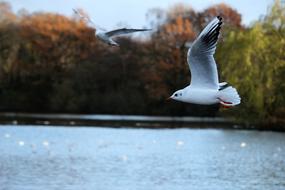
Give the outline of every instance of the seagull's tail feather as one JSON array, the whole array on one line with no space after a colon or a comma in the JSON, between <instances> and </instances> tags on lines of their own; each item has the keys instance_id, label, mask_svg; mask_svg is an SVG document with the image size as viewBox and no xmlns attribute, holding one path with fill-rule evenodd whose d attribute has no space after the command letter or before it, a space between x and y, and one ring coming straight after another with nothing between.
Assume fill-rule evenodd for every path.
<instances>
[{"instance_id":1,"label":"seagull's tail feather","mask_svg":"<svg viewBox=\"0 0 285 190\"><path fill-rule=\"evenodd\" d=\"M225 107L232 107L237 105L240 104L241 100L241 99L236 89L231 86L229 86L219 91L219 96L220 104L224 106Z\"/></svg>"}]
</instances>

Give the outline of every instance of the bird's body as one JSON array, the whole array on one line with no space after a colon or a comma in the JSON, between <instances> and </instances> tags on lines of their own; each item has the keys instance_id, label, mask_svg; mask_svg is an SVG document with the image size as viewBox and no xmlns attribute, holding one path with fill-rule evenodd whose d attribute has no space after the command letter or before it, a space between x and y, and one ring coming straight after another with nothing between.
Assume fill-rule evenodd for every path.
<instances>
[{"instance_id":1,"label":"bird's body","mask_svg":"<svg viewBox=\"0 0 285 190\"><path fill-rule=\"evenodd\" d=\"M190 49L188 50L187 59L191 74L191 81L190 85L182 89L175 92L170 98L179 101L190 103L205 105L210 105L219 103L224 106L229 107L237 105L240 103L240 98L235 88L228 86L226 82L219 83L218 77L218 73L216 63L213 56L215 52L217 41L219 36L220 30L222 23L222 18L218 16L209 23L194 42Z\"/></svg>"},{"instance_id":2,"label":"bird's body","mask_svg":"<svg viewBox=\"0 0 285 190\"><path fill-rule=\"evenodd\" d=\"M213 89L195 88L190 85L185 88L181 90L182 96L179 100L180 101L187 103L191 103L203 105L207 105L219 103L217 90Z\"/></svg>"},{"instance_id":3,"label":"bird's body","mask_svg":"<svg viewBox=\"0 0 285 190\"><path fill-rule=\"evenodd\" d=\"M96 26L94 22L88 17L81 14L78 10L74 9L73 8L74 13L78 15L79 15L80 18L93 25L93 26L96 30L95 31L95 35L97 38L98 39L107 44L113 46L119 46L119 45L115 40L114 42L113 38L118 36L121 35L137 32L150 31L150 29L134 29L122 28L114 30L108 31L100 27Z\"/></svg>"},{"instance_id":4,"label":"bird's body","mask_svg":"<svg viewBox=\"0 0 285 190\"><path fill-rule=\"evenodd\" d=\"M118 46L120 45L111 38L106 35L106 33L102 32L97 32L99 33L95 33L95 35L97 38L98 39L107 44L113 46Z\"/></svg>"}]
</instances>

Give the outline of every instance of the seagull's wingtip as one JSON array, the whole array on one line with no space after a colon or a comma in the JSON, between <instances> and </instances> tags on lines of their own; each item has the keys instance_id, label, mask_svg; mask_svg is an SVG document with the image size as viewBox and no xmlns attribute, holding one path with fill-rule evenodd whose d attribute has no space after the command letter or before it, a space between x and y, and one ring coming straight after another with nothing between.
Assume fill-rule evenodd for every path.
<instances>
[{"instance_id":1,"label":"seagull's wingtip","mask_svg":"<svg viewBox=\"0 0 285 190\"><path fill-rule=\"evenodd\" d=\"M222 18L219 14L217 17L219 20L220 21L222 21Z\"/></svg>"},{"instance_id":2,"label":"seagull's wingtip","mask_svg":"<svg viewBox=\"0 0 285 190\"><path fill-rule=\"evenodd\" d=\"M141 31L152 31L152 29L146 28L142 29L138 29Z\"/></svg>"},{"instance_id":3,"label":"seagull's wingtip","mask_svg":"<svg viewBox=\"0 0 285 190\"><path fill-rule=\"evenodd\" d=\"M165 101L169 101L172 100L172 97L169 97L165 99Z\"/></svg>"}]
</instances>

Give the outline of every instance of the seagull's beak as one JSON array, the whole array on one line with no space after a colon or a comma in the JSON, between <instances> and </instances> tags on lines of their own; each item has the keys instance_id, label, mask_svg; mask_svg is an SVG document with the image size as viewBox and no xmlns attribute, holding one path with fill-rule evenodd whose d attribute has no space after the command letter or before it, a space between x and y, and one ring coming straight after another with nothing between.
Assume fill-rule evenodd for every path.
<instances>
[{"instance_id":1,"label":"seagull's beak","mask_svg":"<svg viewBox=\"0 0 285 190\"><path fill-rule=\"evenodd\" d=\"M169 97L165 99L167 100L165 101L169 101L173 98Z\"/></svg>"}]
</instances>

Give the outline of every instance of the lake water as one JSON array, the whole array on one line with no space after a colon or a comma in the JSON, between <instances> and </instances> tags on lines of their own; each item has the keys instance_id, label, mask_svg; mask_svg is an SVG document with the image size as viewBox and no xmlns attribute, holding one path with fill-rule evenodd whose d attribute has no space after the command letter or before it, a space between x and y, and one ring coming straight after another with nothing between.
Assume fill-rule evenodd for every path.
<instances>
[{"instance_id":1,"label":"lake water","mask_svg":"<svg viewBox=\"0 0 285 190\"><path fill-rule=\"evenodd\" d=\"M255 190L285 190L285 133L226 130L170 129L153 130L147 129L80 128L43 127L0 126L0 190Z\"/></svg>"}]
</instances>

